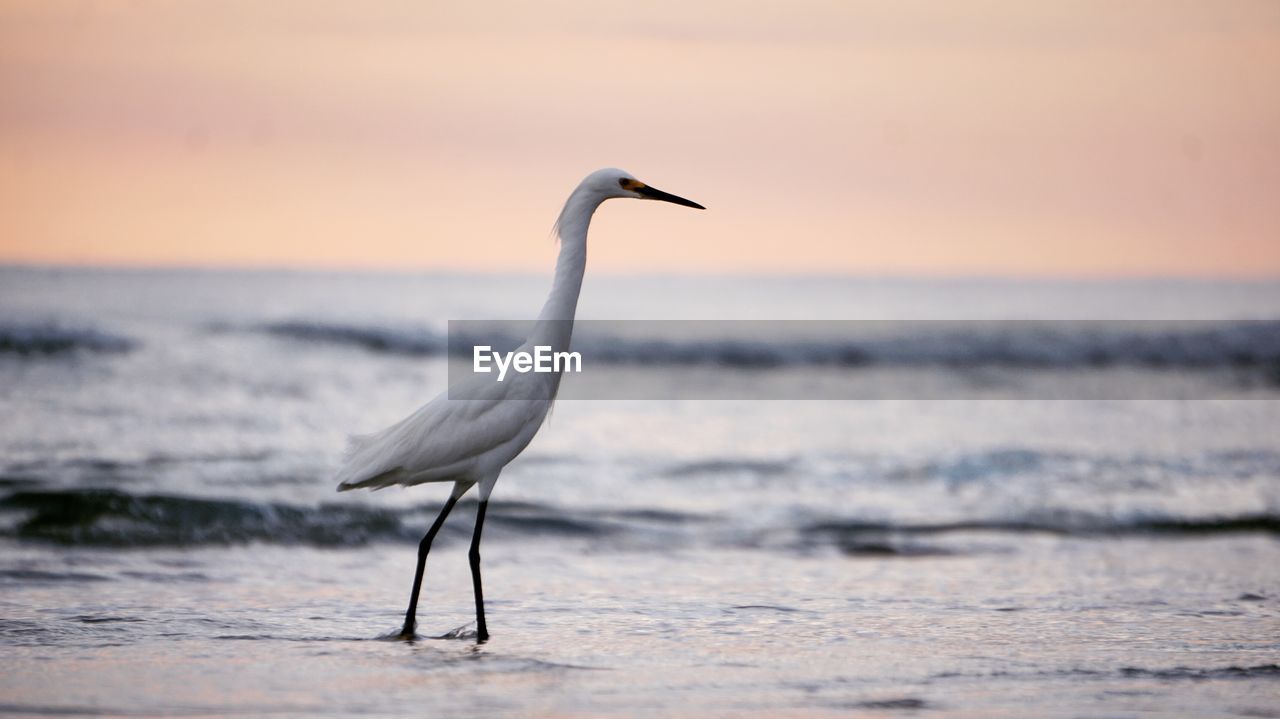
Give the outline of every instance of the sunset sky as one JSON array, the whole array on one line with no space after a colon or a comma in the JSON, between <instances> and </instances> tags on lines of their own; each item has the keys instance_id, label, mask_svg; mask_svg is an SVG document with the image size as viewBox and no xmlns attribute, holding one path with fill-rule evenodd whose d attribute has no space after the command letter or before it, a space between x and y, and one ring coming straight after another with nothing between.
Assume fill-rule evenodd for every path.
<instances>
[{"instance_id":1,"label":"sunset sky","mask_svg":"<svg viewBox=\"0 0 1280 719\"><path fill-rule=\"evenodd\" d=\"M648 183L708 205L706 212L640 202L611 202L597 217L591 245L592 272L737 272L1037 276L1280 276L1280 1L1141 0L1090 2L839 0L765 3L681 0L446 3L414 0L363 3L308 0L111 1L6 0L0 11L0 263L547 271L555 256L548 234L564 198L581 177L600 166L623 167Z\"/></svg>"}]
</instances>

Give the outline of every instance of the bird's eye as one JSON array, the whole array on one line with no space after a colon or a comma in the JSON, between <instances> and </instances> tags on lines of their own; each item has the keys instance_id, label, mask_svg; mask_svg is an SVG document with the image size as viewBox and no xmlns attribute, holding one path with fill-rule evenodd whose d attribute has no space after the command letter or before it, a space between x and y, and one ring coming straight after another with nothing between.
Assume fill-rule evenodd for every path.
<instances>
[{"instance_id":1,"label":"bird's eye","mask_svg":"<svg viewBox=\"0 0 1280 719\"><path fill-rule=\"evenodd\" d=\"M630 191L636 190L643 186L641 182L628 178L619 178L619 185L624 189Z\"/></svg>"}]
</instances>

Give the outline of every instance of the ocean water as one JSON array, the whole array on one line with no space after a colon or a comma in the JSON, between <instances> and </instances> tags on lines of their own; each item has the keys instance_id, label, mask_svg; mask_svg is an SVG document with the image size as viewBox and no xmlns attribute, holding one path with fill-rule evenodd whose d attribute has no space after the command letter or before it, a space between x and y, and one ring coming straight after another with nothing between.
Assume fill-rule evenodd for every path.
<instances>
[{"instance_id":1,"label":"ocean water","mask_svg":"<svg viewBox=\"0 0 1280 719\"><path fill-rule=\"evenodd\" d=\"M416 642L382 640L400 625L418 541L449 491L444 485L337 495L332 480L349 434L385 427L445 388L447 320L530 318L547 290L547 277L328 273L0 269L0 274L0 714L496 716L1280 716L1280 323L1280 282L900 280L588 276L579 315L588 320L870 320L910 331L859 346L858 362L828 362L824 353L848 340L832 335L806 355L792 340L742 347L677 337L641 366L617 358L606 370L619 378L693 364L708 377L762 385L817 373L891 389L870 400L699 399L667 387L662 400L562 399L533 445L505 471L491 502L483 549L491 642L475 644L466 548L476 505L464 502L449 520L428 563ZM921 320L1160 320L1158 341L1121 342L1067 325L1047 344L1038 324L1004 324L1000 343L920 336ZM906 388L961 387L943 400Z\"/></svg>"}]
</instances>

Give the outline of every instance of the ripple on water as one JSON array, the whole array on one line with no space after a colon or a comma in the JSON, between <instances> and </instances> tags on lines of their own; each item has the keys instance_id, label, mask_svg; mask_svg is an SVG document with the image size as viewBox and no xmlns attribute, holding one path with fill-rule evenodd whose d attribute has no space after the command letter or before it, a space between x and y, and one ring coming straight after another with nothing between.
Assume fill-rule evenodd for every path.
<instances>
[{"instance_id":1,"label":"ripple on water","mask_svg":"<svg viewBox=\"0 0 1280 719\"><path fill-rule=\"evenodd\" d=\"M0 582L7 581L26 583L31 582L89 582L110 581L111 577L99 574L85 572L65 571L53 571L24 568L14 568L10 569L0 569Z\"/></svg>"},{"instance_id":2,"label":"ripple on water","mask_svg":"<svg viewBox=\"0 0 1280 719\"><path fill-rule=\"evenodd\" d=\"M1080 677L1103 678L1109 677L1130 678L1147 678L1165 681L1198 681L1232 679L1271 679L1280 678L1280 664L1249 665L1199 668L1182 666L1157 669L1138 667L1122 667L1115 669L1083 669L1079 668L1032 672L1021 672L999 671L977 673L955 672L944 672L932 675L929 680L938 680L968 678L1024 678Z\"/></svg>"}]
</instances>

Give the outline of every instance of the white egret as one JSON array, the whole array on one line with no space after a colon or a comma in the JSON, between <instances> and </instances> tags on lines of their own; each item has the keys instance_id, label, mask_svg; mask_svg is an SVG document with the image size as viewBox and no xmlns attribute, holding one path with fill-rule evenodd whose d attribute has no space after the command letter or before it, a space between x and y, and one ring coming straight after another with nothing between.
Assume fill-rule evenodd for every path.
<instances>
[{"instance_id":1,"label":"white egret","mask_svg":"<svg viewBox=\"0 0 1280 719\"><path fill-rule=\"evenodd\" d=\"M339 492L359 488L378 489L394 485L408 486L431 482L453 482L452 493L419 545L416 572L400 638L413 638L416 625L416 610L427 558L433 540L457 501L472 487L479 484L480 499L469 555L475 600L478 643L488 640L481 581L479 546L488 500L502 469L526 447L544 422L560 382L559 372L518 374L499 384L482 377L471 378L449 390L457 397L477 397L473 399L449 399L450 392L442 393L408 417L378 433L353 438L347 462L337 475ZM555 226L561 244L552 287L532 332L520 350L528 351L539 345L567 351L586 263L588 227L593 214L603 201L616 197L659 200L699 209L706 209L697 203L652 188L622 170L604 168L587 176L569 196Z\"/></svg>"}]
</instances>

